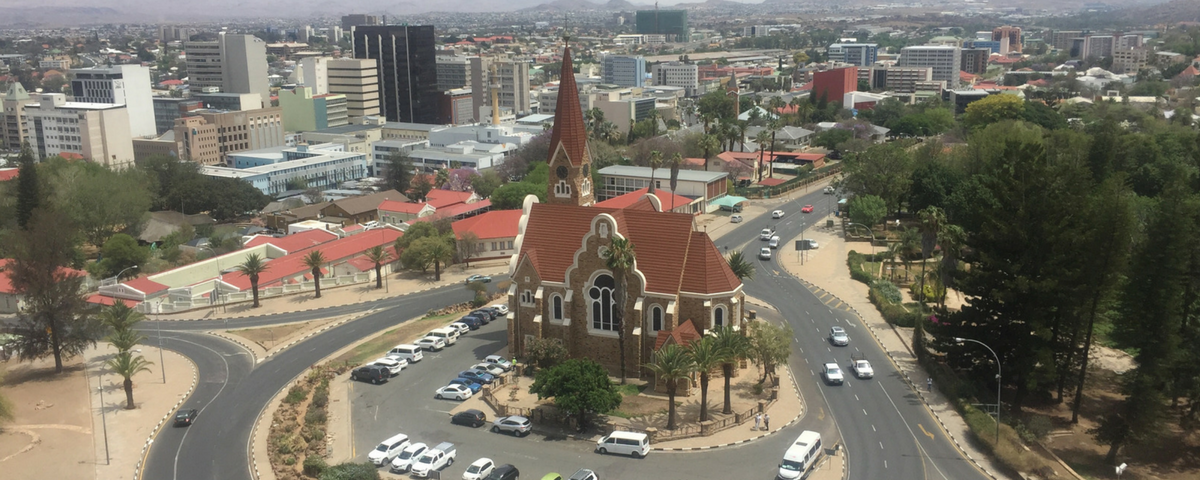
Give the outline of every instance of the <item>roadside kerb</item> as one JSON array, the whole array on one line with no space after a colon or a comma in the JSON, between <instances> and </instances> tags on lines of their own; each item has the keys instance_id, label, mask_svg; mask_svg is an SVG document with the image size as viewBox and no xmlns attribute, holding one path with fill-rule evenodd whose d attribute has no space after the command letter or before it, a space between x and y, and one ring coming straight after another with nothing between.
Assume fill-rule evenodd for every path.
<instances>
[{"instance_id":1,"label":"roadside kerb","mask_svg":"<svg viewBox=\"0 0 1200 480\"><path fill-rule=\"evenodd\" d=\"M163 426L170 417L188 400L195 389L198 381L198 371L196 365L190 358L173 351L173 354L179 355L188 361L192 368L193 377L191 385L179 401L163 416L147 438L142 448L141 454L141 458L135 467L134 479L141 479L142 467L146 461L147 456L149 449L158 433L161 432Z\"/></svg>"},{"instance_id":2,"label":"roadside kerb","mask_svg":"<svg viewBox=\"0 0 1200 480\"><path fill-rule=\"evenodd\" d=\"M227 334L222 331L207 331L206 333L234 343L238 345L247 351L254 361L253 363L257 364L263 360L258 359L257 355L252 347L235 336Z\"/></svg>"}]
</instances>

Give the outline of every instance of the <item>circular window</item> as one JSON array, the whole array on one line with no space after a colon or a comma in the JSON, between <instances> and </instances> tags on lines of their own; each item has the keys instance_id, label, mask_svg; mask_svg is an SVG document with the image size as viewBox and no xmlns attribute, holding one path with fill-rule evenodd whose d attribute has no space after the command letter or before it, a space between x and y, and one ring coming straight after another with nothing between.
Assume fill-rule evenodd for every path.
<instances>
[{"instance_id":1,"label":"circular window","mask_svg":"<svg viewBox=\"0 0 1200 480\"><path fill-rule=\"evenodd\" d=\"M556 172L557 176L561 179L565 179L568 175L568 171L567 167L563 166L559 166L558 168L557 166Z\"/></svg>"}]
</instances>

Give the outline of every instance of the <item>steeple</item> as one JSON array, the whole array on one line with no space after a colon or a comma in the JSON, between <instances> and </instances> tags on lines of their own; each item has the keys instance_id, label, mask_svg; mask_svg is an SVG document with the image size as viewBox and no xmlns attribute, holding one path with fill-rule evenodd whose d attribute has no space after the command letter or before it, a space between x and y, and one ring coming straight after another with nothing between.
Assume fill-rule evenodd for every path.
<instances>
[{"instance_id":1,"label":"steeple","mask_svg":"<svg viewBox=\"0 0 1200 480\"><path fill-rule=\"evenodd\" d=\"M573 70L573 65L568 42L564 49L553 131L551 138L548 162L550 178L548 183L547 202L552 203L569 204L587 206L594 203L594 197L591 181L591 159L587 144L587 134ZM569 41L569 37L564 37L565 42Z\"/></svg>"},{"instance_id":2,"label":"steeple","mask_svg":"<svg viewBox=\"0 0 1200 480\"><path fill-rule=\"evenodd\" d=\"M734 102L733 108L734 112L733 118L736 120L740 114L740 91L736 74L736 70L731 65L730 70L730 77L726 86L726 93L727 97L732 97Z\"/></svg>"}]
</instances>

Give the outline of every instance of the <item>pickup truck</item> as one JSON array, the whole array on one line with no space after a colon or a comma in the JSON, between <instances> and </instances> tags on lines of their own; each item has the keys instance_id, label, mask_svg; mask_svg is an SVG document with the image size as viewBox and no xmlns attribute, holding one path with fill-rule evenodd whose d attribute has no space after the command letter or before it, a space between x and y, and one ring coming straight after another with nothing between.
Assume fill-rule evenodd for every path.
<instances>
[{"instance_id":1,"label":"pickup truck","mask_svg":"<svg viewBox=\"0 0 1200 480\"><path fill-rule=\"evenodd\" d=\"M866 359L865 355L852 355L852 362L851 367L853 370L856 377L862 379L872 378L874 374L872 364Z\"/></svg>"},{"instance_id":2,"label":"pickup truck","mask_svg":"<svg viewBox=\"0 0 1200 480\"><path fill-rule=\"evenodd\" d=\"M428 477L431 471L439 471L444 468L453 464L456 457L456 447L452 443L446 442L442 442L432 449L425 452L411 467L411 471L414 476L424 478Z\"/></svg>"}]
</instances>

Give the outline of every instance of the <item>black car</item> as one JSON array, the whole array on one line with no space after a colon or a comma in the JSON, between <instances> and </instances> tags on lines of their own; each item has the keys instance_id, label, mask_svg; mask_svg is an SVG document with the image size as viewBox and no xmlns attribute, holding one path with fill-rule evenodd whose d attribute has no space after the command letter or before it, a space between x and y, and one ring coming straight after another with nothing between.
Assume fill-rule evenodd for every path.
<instances>
[{"instance_id":1,"label":"black car","mask_svg":"<svg viewBox=\"0 0 1200 480\"><path fill-rule=\"evenodd\" d=\"M490 322L496 318L491 312L481 309L471 311L470 315L476 316L480 318L486 324Z\"/></svg>"},{"instance_id":2,"label":"black car","mask_svg":"<svg viewBox=\"0 0 1200 480\"><path fill-rule=\"evenodd\" d=\"M366 365L353 370L351 374L351 379L357 381L357 380L368 381L374 384L378 384L386 382L391 376L390 372L384 367L373 365Z\"/></svg>"},{"instance_id":3,"label":"black car","mask_svg":"<svg viewBox=\"0 0 1200 480\"><path fill-rule=\"evenodd\" d=\"M486 415L479 410L473 409L469 409L460 412L452 416L451 423L454 424L469 426L476 428L480 427L486 423Z\"/></svg>"},{"instance_id":4,"label":"black car","mask_svg":"<svg viewBox=\"0 0 1200 480\"><path fill-rule=\"evenodd\" d=\"M177 411L174 422L174 426L190 426L194 421L198 414L198 410L193 409Z\"/></svg>"},{"instance_id":5,"label":"black car","mask_svg":"<svg viewBox=\"0 0 1200 480\"><path fill-rule=\"evenodd\" d=\"M493 319L499 318L505 315L498 308L494 307L487 307L480 309L490 312L492 315Z\"/></svg>"},{"instance_id":6,"label":"black car","mask_svg":"<svg viewBox=\"0 0 1200 480\"><path fill-rule=\"evenodd\" d=\"M459 321L460 322L467 325L472 330L476 330L480 328L484 322L478 317L473 315L469 315L461 318Z\"/></svg>"},{"instance_id":7,"label":"black car","mask_svg":"<svg viewBox=\"0 0 1200 480\"><path fill-rule=\"evenodd\" d=\"M519 470L514 466L510 464L505 464L499 466L483 480L517 480L519 477Z\"/></svg>"}]
</instances>

